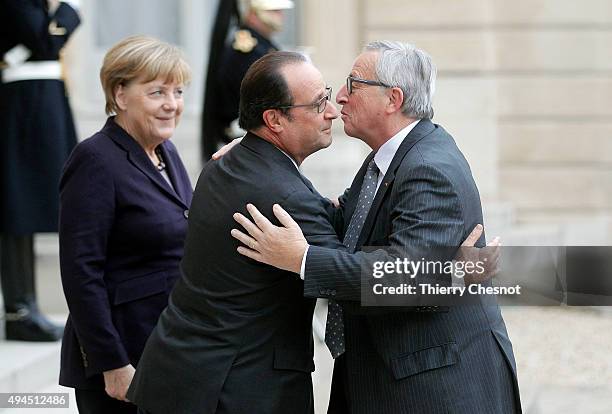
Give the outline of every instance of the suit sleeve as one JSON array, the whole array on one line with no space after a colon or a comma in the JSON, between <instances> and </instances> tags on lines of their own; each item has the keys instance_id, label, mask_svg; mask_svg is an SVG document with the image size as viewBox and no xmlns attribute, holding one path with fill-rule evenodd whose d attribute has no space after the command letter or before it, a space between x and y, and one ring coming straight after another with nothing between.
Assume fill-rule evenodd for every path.
<instances>
[{"instance_id":1,"label":"suit sleeve","mask_svg":"<svg viewBox=\"0 0 612 414\"><path fill-rule=\"evenodd\" d=\"M69 5L62 2L53 15L49 16L44 9L35 6L31 1L17 0L9 0L4 3L8 9L6 14L14 20L13 26L16 30L15 38L32 52L37 58L53 60L58 59L60 50L80 23L79 14ZM50 25L55 26L56 30L50 32Z\"/></svg>"},{"instance_id":2,"label":"suit sleeve","mask_svg":"<svg viewBox=\"0 0 612 414\"><path fill-rule=\"evenodd\" d=\"M328 200L315 195L308 191L298 191L293 193L282 202L280 204L291 216L299 225L308 243L312 246L319 246L334 249L344 250L345 248L339 239L334 228L331 224L327 209L327 203L331 204Z\"/></svg>"},{"instance_id":3,"label":"suit sleeve","mask_svg":"<svg viewBox=\"0 0 612 414\"><path fill-rule=\"evenodd\" d=\"M405 174L399 171L394 183L389 202L392 206L390 217L379 218L379 220L390 220L390 230L388 239L390 248L406 249L410 246L410 251L432 251L431 247L460 246L464 228L460 200L451 183L442 172L432 166L421 165L410 169L406 169ZM305 296L325 297L340 300L357 302L361 300L361 291L362 269L371 269L371 263L375 261L394 261L396 256L392 256L388 250L378 250L371 252L358 252L353 254L325 247L311 246L308 251L305 268ZM417 285L424 277L418 273L414 279L402 278L401 282ZM321 295L320 292L335 292L335 295ZM355 305L348 305L354 309Z\"/></svg>"},{"instance_id":4,"label":"suit sleeve","mask_svg":"<svg viewBox=\"0 0 612 414\"><path fill-rule=\"evenodd\" d=\"M332 200L327 200L325 207L327 211L329 218L330 222L334 228L340 240L343 240L344 236L344 209L347 196L349 189L346 189L343 195L338 198L339 206L337 207L330 201Z\"/></svg>"},{"instance_id":5,"label":"suit sleeve","mask_svg":"<svg viewBox=\"0 0 612 414\"><path fill-rule=\"evenodd\" d=\"M59 231L61 276L64 292L80 346L87 355L86 375L89 376L129 364L129 358L112 320L110 304L104 277L108 239L114 222L115 196L113 177L99 155L80 144L74 151L66 165L60 185L60 226Z\"/></svg>"}]
</instances>

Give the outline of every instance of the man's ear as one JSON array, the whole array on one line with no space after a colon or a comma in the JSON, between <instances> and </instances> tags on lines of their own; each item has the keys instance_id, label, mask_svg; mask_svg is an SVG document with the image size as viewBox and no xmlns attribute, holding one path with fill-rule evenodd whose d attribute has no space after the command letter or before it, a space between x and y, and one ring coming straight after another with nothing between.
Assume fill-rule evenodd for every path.
<instances>
[{"instance_id":1,"label":"man's ear","mask_svg":"<svg viewBox=\"0 0 612 414\"><path fill-rule=\"evenodd\" d=\"M281 121L282 114L281 114L280 110L274 109L268 109L263 112L263 119L265 124L267 128L276 133L281 132L283 128Z\"/></svg>"},{"instance_id":2,"label":"man's ear","mask_svg":"<svg viewBox=\"0 0 612 414\"><path fill-rule=\"evenodd\" d=\"M390 113L396 112L401 110L402 105L404 101L404 97L403 92L400 88L396 87L390 88L389 102L387 106L387 111Z\"/></svg>"},{"instance_id":3,"label":"man's ear","mask_svg":"<svg viewBox=\"0 0 612 414\"><path fill-rule=\"evenodd\" d=\"M127 108L127 104L126 89L124 85L123 84L119 84L115 89L114 94L114 99L116 104L118 108L119 109L123 111Z\"/></svg>"}]
</instances>

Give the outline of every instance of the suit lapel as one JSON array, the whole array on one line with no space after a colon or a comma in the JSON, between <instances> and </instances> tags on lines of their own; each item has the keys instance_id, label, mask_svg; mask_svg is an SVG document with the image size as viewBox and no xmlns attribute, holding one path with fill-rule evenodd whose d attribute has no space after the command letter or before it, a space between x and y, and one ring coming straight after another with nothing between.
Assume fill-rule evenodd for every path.
<instances>
[{"instance_id":1,"label":"suit lapel","mask_svg":"<svg viewBox=\"0 0 612 414\"><path fill-rule=\"evenodd\" d=\"M139 170L144 174L164 193L176 202L185 207L187 207L183 201L171 187L161 174L157 171L142 147L124 130L114 122L113 118L109 118L103 130L113 141L127 152L128 160ZM162 155L167 155L167 150ZM176 185L175 180L172 184ZM172 177L177 174L171 174Z\"/></svg>"},{"instance_id":2,"label":"suit lapel","mask_svg":"<svg viewBox=\"0 0 612 414\"><path fill-rule=\"evenodd\" d=\"M184 177L179 172L180 159L175 150L174 150L164 142L161 146L162 155L164 158L168 172L169 177L175 192L186 208L189 206L189 198L186 192L190 190L186 188ZM166 184L168 183L164 180Z\"/></svg>"},{"instance_id":3,"label":"suit lapel","mask_svg":"<svg viewBox=\"0 0 612 414\"><path fill-rule=\"evenodd\" d=\"M395 179L395 174L406 154L411 150L413 146L423 138L431 133L435 129L435 125L428 119L423 119L415 126L405 138L395 154L376 194L357 242L357 248L361 247L368 238L371 233L377 215L387 192L392 186ZM365 170L361 176L362 182ZM371 154L372 158L375 155Z\"/></svg>"}]
</instances>

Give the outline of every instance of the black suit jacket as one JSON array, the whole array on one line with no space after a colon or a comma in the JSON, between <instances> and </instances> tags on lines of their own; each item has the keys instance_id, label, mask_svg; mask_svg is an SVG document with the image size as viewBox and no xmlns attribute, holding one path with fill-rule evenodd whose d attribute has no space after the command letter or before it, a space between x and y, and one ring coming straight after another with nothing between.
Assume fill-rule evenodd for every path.
<instances>
[{"instance_id":1,"label":"black suit jacket","mask_svg":"<svg viewBox=\"0 0 612 414\"><path fill-rule=\"evenodd\" d=\"M168 141L160 144L173 189L153 165L140 145L110 118L103 129L77 146L66 163L60 186L60 262L63 287L70 312L63 337L60 379L61 385L86 389L105 388L101 372L130 364L136 366L148 336L167 303L168 295L178 276L187 226L187 216L192 194L190 181L174 145Z\"/></svg>"},{"instance_id":2,"label":"black suit jacket","mask_svg":"<svg viewBox=\"0 0 612 414\"><path fill-rule=\"evenodd\" d=\"M496 303L484 300L476 305L445 308L387 308L386 312L356 305L361 298L361 261L367 253L350 254L339 250L311 246L308 252L305 271L305 295L311 297L324 297L343 300L346 343L346 353L336 361L330 406L330 412L373 413L510 413L521 411L513 352L499 308ZM428 120L421 120L404 140L396 153L373 202L357 244L357 250L364 246L399 246L436 247L459 246L476 224L483 223L479 195L468 164L450 135L441 127ZM354 210L367 164L374 155L370 153L347 193L341 198L342 206L335 220L339 233L344 234ZM484 235L477 245L484 246Z\"/></svg>"},{"instance_id":3,"label":"black suit jacket","mask_svg":"<svg viewBox=\"0 0 612 414\"><path fill-rule=\"evenodd\" d=\"M342 247L329 220L327 209L331 203L316 192L288 157L271 144L249 133L240 143L220 160L208 162L201 174L194 195L184 256L181 266L182 276L171 295L168 307L163 313L147 344L127 397L152 413L301 413L312 413L312 394L311 373L314 369L311 324L315 300L303 297L303 282L298 276L251 260L237 253L238 242L230 236L230 230L238 226L231 215L238 210L247 215L246 204L252 202L268 217L277 223L272 212L272 205L279 202L299 224L309 243L332 248Z\"/></svg>"}]
</instances>

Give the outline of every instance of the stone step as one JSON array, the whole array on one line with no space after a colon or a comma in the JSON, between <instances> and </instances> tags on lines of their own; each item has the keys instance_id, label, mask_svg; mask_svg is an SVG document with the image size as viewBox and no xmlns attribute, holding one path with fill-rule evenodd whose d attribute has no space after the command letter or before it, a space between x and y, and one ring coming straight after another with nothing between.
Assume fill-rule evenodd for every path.
<instances>
[{"instance_id":1,"label":"stone step","mask_svg":"<svg viewBox=\"0 0 612 414\"><path fill-rule=\"evenodd\" d=\"M0 360L2 368L0 372L0 388L1 392L32 392L45 386L53 382L57 382L59 367L60 343L34 343L15 341L0 341Z\"/></svg>"},{"instance_id":2,"label":"stone step","mask_svg":"<svg viewBox=\"0 0 612 414\"><path fill-rule=\"evenodd\" d=\"M5 341L4 320L0 324L0 367L0 393L64 392L71 392L72 390L58 385L61 342L49 343L36 343L17 341ZM69 405L74 410L54 409L54 413L68 414L77 412L73 391ZM1 409L0 413L26 413L30 410L37 410L36 413L41 413L40 409ZM67 315L51 315L50 319L59 324L65 323Z\"/></svg>"},{"instance_id":3,"label":"stone step","mask_svg":"<svg viewBox=\"0 0 612 414\"><path fill-rule=\"evenodd\" d=\"M0 320L0 365L2 369L0 373L0 392L31 392L47 385L52 382L57 382L59 367L60 342L50 343L37 343L18 341L5 341L4 320ZM59 324L65 323L67 315L50 315L50 319Z\"/></svg>"}]
</instances>

